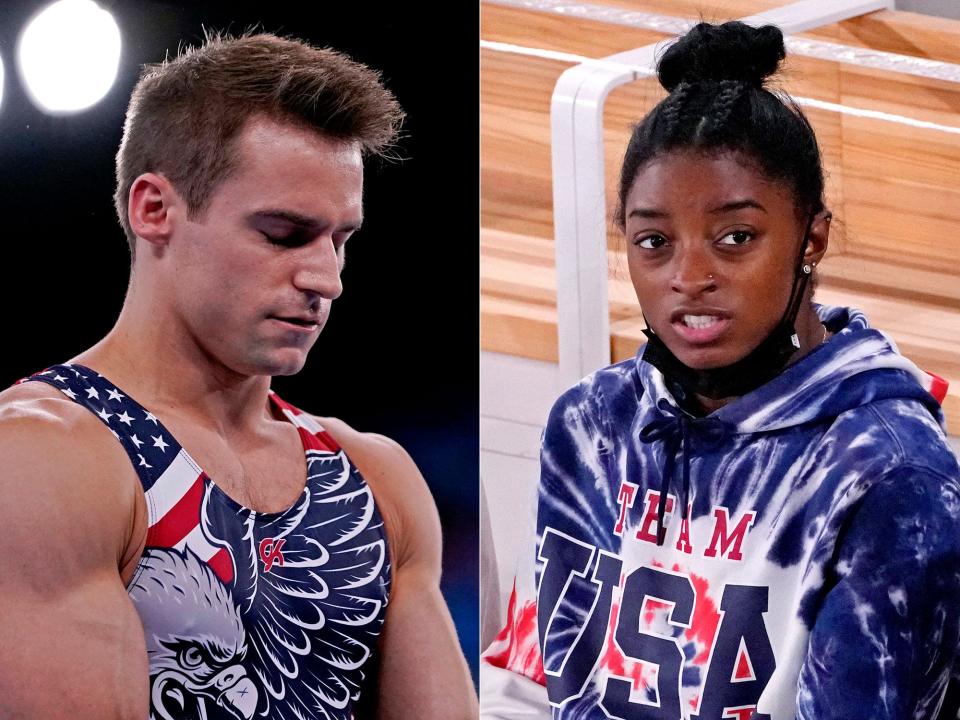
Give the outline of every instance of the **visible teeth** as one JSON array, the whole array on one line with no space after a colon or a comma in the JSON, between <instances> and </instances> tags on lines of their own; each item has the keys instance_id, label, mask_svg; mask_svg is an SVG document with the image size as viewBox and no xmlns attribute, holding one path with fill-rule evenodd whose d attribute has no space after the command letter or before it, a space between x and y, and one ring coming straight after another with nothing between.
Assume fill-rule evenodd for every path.
<instances>
[{"instance_id":1,"label":"visible teeth","mask_svg":"<svg viewBox=\"0 0 960 720\"><path fill-rule=\"evenodd\" d=\"M689 327L696 329L703 329L713 325L721 319L719 317L710 315L688 315L684 314L682 318L683 323Z\"/></svg>"}]
</instances>

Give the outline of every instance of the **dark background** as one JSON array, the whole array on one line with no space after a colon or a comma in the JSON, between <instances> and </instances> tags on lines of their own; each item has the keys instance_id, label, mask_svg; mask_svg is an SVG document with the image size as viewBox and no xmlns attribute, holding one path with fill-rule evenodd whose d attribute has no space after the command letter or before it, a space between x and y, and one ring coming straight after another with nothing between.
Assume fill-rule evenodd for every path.
<instances>
[{"instance_id":1,"label":"dark background","mask_svg":"<svg viewBox=\"0 0 960 720\"><path fill-rule=\"evenodd\" d=\"M477 172L478 103L475 11L435 33L436 16L418 3L308 2L177 2L165 0L98 2L113 13L123 36L118 78L106 98L79 114L53 117L32 106L21 86L15 56L17 38L30 17L48 4L47 0L0 0L0 48L5 74L0 114L0 233L2 241L0 297L4 308L6 347L0 359L0 385L5 386L44 367L64 361L96 342L112 327L123 301L129 265L128 247L113 212L114 156L119 144L127 100L143 63L161 61L180 46L202 42L204 27L240 33L251 26L338 49L379 70L407 113L398 163L371 162L366 169L364 227L350 243L350 260L344 272L344 291L303 372L293 378L277 378L272 385L282 397L312 413L339 416L359 429L388 434L406 447L429 482L441 511L444 528L444 593L454 615L463 648L476 679L478 648L477 498L478 484L478 207Z\"/></svg>"}]
</instances>

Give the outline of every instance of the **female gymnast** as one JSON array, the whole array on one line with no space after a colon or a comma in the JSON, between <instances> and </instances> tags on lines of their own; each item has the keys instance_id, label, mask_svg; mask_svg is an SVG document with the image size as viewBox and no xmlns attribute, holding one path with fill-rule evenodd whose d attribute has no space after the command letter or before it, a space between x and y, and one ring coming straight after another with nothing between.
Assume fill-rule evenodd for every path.
<instances>
[{"instance_id":1,"label":"female gymnast","mask_svg":"<svg viewBox=\"0 0 960 720\"><path fill-rule=\"evenodd\" d=\"M824 179L817 139L802 111L788 97L765 86L786 54L779 29L734 23L697 25L664 53L657 68L660 82L669 93L634 129L622 166L617 221L624 232L631 278L647 324L648 341L634 358L599 370L558 398L543 436L534 538L523 552L506 627L484 655L481 716L487 718L591 718L876 720L957 716L952 677L960 638L960 469L944 438L937 379L920 371L854 308L817 306L812 300L816 267L827 251L831 214L824 204Z\"/></svg>"}]
</instances>

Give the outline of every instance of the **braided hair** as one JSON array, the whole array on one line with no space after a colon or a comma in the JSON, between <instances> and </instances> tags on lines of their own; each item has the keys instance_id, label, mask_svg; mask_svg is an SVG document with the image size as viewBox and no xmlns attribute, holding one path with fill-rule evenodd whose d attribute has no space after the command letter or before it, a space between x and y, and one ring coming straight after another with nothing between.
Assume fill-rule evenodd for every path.
<instances>
[{"instance_id":1,"label":"braided hair","mask_svg":"<svg viewBox=\"0 0 960 720\"><path fill-rule=\"evenodd\" d=\"M670 94L634 127L622 164L616 220L621 229L625 226L625 200L640 169L652 159L667 152L689 150L708 153L735 152L755 164L769 179L785 183L793 193L799 218L822 210L824 182L820 151L810 123L795 102L783 93L773 93L765 87L765 80L776 72L785 55L783 35L775 25L755 28L738 21L715 25L699 23L666 50L658 64L658 80Z\"/></svg>"}]
</instances>

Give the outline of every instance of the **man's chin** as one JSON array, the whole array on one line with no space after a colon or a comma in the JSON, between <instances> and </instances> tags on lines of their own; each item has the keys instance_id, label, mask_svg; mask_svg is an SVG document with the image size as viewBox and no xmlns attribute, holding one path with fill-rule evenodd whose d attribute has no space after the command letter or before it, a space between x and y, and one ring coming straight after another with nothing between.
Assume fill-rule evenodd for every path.
<instances>
[{"instance_id":1,"label":"man's chin","mask_svg":"<svg viewBox=\"0 0 960 720\"><path fill-rule=\"evenodd\" d=\"M243 370L245 375L278 376L288 376L298 374L305 365L308 352L302 348L296 349L285 348L272 351L258 356L248 357Z\"/></svg>"},{"instance_id":2,"label":"man's chin","mask_svg":"<svg viewBox=\"0 0 960 720\"><path fill-rule=\"evenodd\" d=\"M273 376L291 376L300 372L305 365L307 355L303 355L302 357L296 360L277 362L269 366L263 374Z\"/></svg>"}]
</instances>

